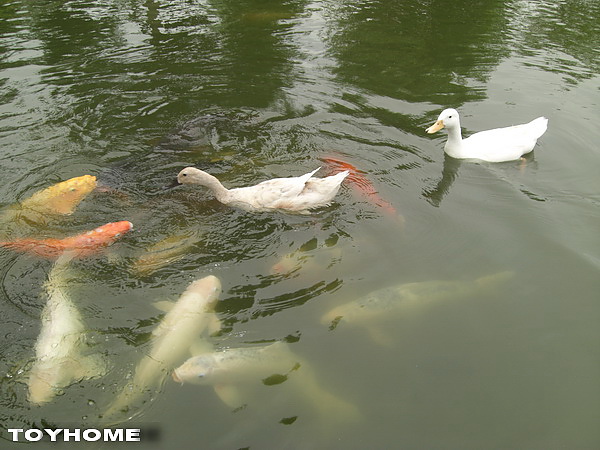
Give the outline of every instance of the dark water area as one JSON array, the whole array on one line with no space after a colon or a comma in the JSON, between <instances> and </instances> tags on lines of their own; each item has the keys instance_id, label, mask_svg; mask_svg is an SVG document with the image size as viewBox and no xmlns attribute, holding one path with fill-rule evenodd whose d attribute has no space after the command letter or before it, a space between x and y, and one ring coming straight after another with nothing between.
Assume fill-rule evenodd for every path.
<instances>
[{"instance_id":1,"label":"dark water area","mask_svg":"<svg viewBox=\"0 0 600 450\"><path fill-rule=\"evenodd\" d=\"M128 219L135 227L105 251L72 263L70 282L64 287L85 324L88 351L102 356L107 368L103 376L72 382L41 407L28 400L28 388L53 262L0 247L0 419L1 448L23 448L12 441L8 428L104 428L103 414L130 381L141 359L152 353L153 333L165 315L153 303L176 300L193 280L209 275L218 276L223 288L214 312L221 327L203 342L217 350L255 347L283 340L299 367L257 379L251 361L237 371L234 384L244 406L232 407L232 387L175 383L168 367L120 420L120 426L154 430L143 448L270 449L406 448L411 449L595 449L600 447L600 238L599 117L600 85L600 3L591 0L527 1L210 1L2 1L0 17L0 242L24 237L63 238L109 223ZM248 212L219 204L204 187L173 186L179 170L192 165L215 175L227 187L239 187L278 177L298 176L322 166L317 176L328 175L327 157L353 164L378 194L367 194L346 181L332 204L308 216ZM429 135L425 131L446 107L460 111L463 135L548 117L548 129L525 160L499 163L454 159L444 154L445 132ZM10 220L11 207L55 183L86 174L97 176L99 186L68 215L50 216L42 227ZM411 283L418 300L371 321L359 311L357 320L331 323L330 311L383 289ZM150 269L138 262L155 244L168 249ZM488 288L472 280L509 272ZM460 295L440 295L453 289L465 289ZM178 342L191 351L196 342Z\"/></svg>"}]
</instances>

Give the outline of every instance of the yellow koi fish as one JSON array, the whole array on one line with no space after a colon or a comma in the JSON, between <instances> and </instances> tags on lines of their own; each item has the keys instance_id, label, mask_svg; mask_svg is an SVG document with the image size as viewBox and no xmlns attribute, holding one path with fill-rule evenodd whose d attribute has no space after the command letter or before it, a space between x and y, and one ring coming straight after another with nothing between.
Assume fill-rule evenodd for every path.
<instances>
[{"instance_id":1,"label":"yellow koi fish","mask_svg":"<svg viewBox=\"0 0 600 450\"><path fill-rule=\"evenodd\" d=\"M97 184L96 177L91 175L84 175L61 182L35 193L30 197L19 203L10 207L3 215L3 222L14 220L22 221L36 225L45 225L50 217L60 215L67 215L72 214L77 205L91 192L96 188Z\"/></svg>"}]
</instances>

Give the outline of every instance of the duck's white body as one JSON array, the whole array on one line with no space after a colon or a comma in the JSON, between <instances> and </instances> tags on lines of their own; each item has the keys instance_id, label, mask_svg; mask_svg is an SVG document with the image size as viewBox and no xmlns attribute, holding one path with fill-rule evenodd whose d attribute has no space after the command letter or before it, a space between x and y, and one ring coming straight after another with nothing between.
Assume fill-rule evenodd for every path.
<instances>
[{"instance_id":1,"label":"duck's white body","mask_svg":"<svg viewBox=\"0 0 600 450\"><path fill-rule=\"evenodd\" d=\"M311 178L318 169L299 177L279 178L268 180L253 186L230 189L225 188L216 177L193 167L187 167L178 174L178 182L184 184L193 184L202 185L210 189L221 203L233 206L250 211L272 211L276 210L304 214L309 214L311 209L328 205L338 192L342 182L349 172L345 171L325 178Z\"/></svg>"},{"instance_id":2,"label":"duck's white body","mask_svg":"<svg viewBox=\"0 0 600 450\"><path fill-rule=\"evenodd\" d=\"M450 156L460 159L478 159L491 162L498 162L515 160L532 151L539 137L543 135L547 128L548 120L544 117L539 117L528 123L502 128L488 130L476 133L462 140L459 113L454 109L446 109L440 114L436 123L427 129L427 133L434 133L445 127L448 132L448 138L443 150Z\"/></svg>"}]
</instances>

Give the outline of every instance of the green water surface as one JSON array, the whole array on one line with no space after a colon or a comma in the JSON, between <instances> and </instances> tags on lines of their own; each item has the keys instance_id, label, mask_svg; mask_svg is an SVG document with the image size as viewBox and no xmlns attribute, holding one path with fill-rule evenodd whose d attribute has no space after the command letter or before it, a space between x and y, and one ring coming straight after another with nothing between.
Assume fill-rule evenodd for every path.
<instances>
[{"instance_id":1,"label":"green water surface","mask_svg":"<svg viewBox=\"0 0 600 450\"><path fill-rule=\"evenodd\" d=\"M156 431L147 448L258 449L595 449L600 448L600 147L600 4L597 0L484 1L398 0L344 1L105 0L85 1L14 0L0 3L0 206L6 208L59 181L85 174L96 175L103 187L86 198L71 216L52 218L35 236L63 238L117 220L130 220L135 228L104 253L75 263L76 278L69 290L89 329L90 346L109 362L106 376L70 385L46 406L29 405L26 382L45 300L43 286L53 262L0 248L0 432L3 448L13 448L7 428L100 427L99 417L152 346L151 333L163 315L152 302L176 299L192 280L212 273L224 286L216 311L223 328L210 342L218 349L287 340L292 351L312 369L321 388L355 406L360 416L349 418L338 411L325 414L287 381L255 387L244 408L231 410L209 386L179 385L168 376L158 390L149 391L123 426L143 426ZM217 176L227 187L245 186L275 177L300 175L321 166L320 177L328 173L322 158L333 156L351 163L371 182L384 204L345 183L333 204L309 216L244 212L221 205L204 188L170 187L181 168L194 165ZM334 328L320 320L330 309L381 288L406 283L446 280L466 281L507 270L515 276L491 290L406 311L362 328L342 321ZM460 110L464 136L481 130L527 122L542 115L549 119L549 128L526 161L491 163L455 160L444 156L445 131L431 136L424 131L447 106ZM173 262L151 273L140 274L131 269L147 247L171 235L197 236ZM272 270L283 257L301 249L290 269ZM9 228L6 240L34 233L25 225Z\"/></svg>"}]
</instances>

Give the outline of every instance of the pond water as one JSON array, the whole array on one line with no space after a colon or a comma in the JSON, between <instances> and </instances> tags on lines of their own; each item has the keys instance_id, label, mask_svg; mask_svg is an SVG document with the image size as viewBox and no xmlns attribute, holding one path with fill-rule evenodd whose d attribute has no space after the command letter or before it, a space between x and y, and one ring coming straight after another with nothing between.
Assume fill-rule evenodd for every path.
<instances>
[{"instance_id":1,"label":"pond water","mask_svg":"<svg viewBox=\"0 0 600 450\"><path fill-rule=\"evenodd\" d=\"M90 349L108 362L105 376L73 383L41 407L27 399L27 373L33 362L46 296L44 287L53 262L0 248L0 312L4 319L0 339L0 413L2 448L13 447L7 428L102 427L101 415L130 379L139 361L152 350L152 332L164 315L153 303L177 298L193 280L210 274L219 277L223 289L215 309L222 328L207 339L217 350L252 347L283 340L301 364L283 383L266 386L240 370L238 387L245 400L240 408L225 404L211 386L175 383L166 373L160 386L148 390L120 426L153 429L147 448L268 449L428 448L461 449L591 449L600 447L600 270L599 207L600 5L596 0L490 1L218 1L19 1L0 4L0 204L4 209L59 181L86 174L96 175L100 186L69 215L49 217L44 227L2 222L2 241L27 236L64 238L110 222L129 219L135 227L104 252L75 262L67 290L85 322ZM327 157L339 158L357 167L378 193L379 202L347 180L332 205L307 216L246 212L218 204L204 187L171 187L180 168L193 165L217 176L227 187L247 186L269 178L300 175L321 166L320 177L328 174ZM460 110L464 134L548 117L550 126L526 161L495 163L455 160L444 156L445 131L431 136L424 131L447 106ZM334 327L322 317L334 308L390 286L437 281L459 282L466 295L439 295L447 285L414 284L431 292L409 306L362 326L342 320ZM168 264L145 271L135 270L137 259L163 238L184 245ZM472 280L508 271L513 274L490 288L473 288Z\"/></svg>"}]
</instances>

